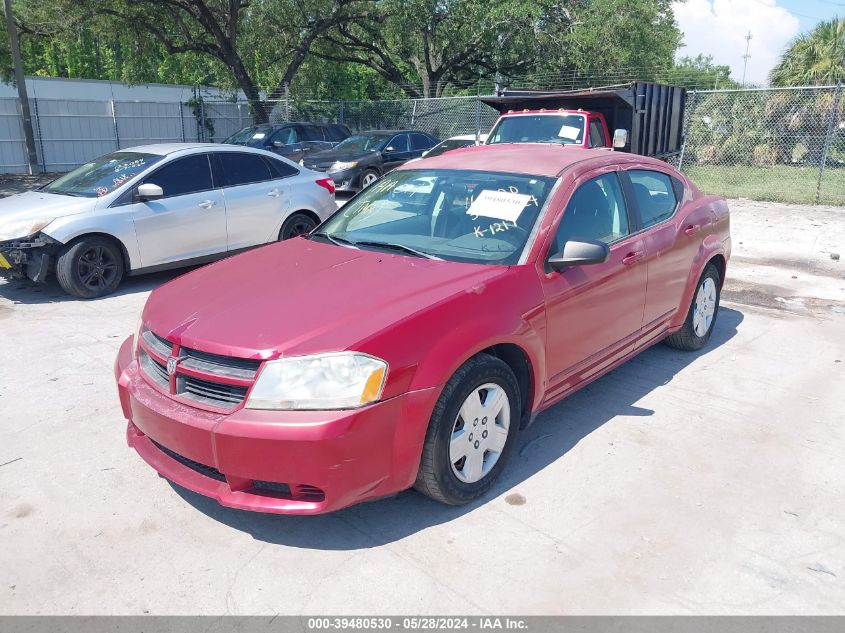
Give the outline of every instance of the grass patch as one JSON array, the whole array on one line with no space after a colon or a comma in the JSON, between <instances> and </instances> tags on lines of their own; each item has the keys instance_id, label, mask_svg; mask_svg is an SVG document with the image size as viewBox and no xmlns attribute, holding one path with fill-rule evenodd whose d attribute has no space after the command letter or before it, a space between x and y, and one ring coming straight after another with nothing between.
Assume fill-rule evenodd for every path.
<instances>
[{"instance_id":1,"label":"grass patch","mask_svg":"<svg viewBox=\"0 0 845 633\"><path fill-rule=\"evenodd\" d=\"M779 165L771 167L695 165L689 167L685 167L684 171L699 188L706 193L718 195L728 198L747 198L752 200L811 204L815 203L818 181L818 167ZM831 205L845 205L845 167L827 168L823 178L820 203Z\"/></svg>"}]
</instances>

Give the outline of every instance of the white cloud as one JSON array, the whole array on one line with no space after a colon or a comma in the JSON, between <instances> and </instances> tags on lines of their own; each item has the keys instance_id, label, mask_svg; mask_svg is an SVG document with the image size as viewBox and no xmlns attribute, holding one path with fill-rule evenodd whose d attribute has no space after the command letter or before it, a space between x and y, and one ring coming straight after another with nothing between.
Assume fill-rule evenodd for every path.
<instances>
[{"instance_id":1,"label":"white cloud","mask_svg":"<svg viewBox=\"0 0 845 633\"><path fill-rule=\"evenodd\" d=\"M746 43L745 37L750 29L752 35L746 78L747 83L766 84L769 72L777 62L785 47L799 31L799 19L783 7L777 5L776 0L687 0L673 3L676 20L684 34L684 45L678 52L679 57L687 55L693 57L699 54L712 55L716 63L730 66L734 80L741 81Z\"/></svg>"}]
</instances>

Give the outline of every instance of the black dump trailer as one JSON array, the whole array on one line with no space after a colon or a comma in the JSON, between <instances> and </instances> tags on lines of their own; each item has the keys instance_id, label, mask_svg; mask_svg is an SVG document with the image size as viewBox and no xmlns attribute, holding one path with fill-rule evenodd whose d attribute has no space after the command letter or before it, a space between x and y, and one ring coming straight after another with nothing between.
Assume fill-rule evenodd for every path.
<instances>
[{"instance_id":1,"label":"black dump trailer","mask_svg":"<svg viewBox=\"0 0 845 633\"><path fill-rule=\"evenodd\" d=\"M646 82L634 82L624 85L566 91L504 90L495 96L481 97L481 101L491 106L503 114L512 111L548 109L582 109L603 114L612 136L617 129L628 130L628 141L623 151L659 158L665 158L680 153L683 143L683 127L686 92L685 87Z\"/></svg>"}]
</instances>

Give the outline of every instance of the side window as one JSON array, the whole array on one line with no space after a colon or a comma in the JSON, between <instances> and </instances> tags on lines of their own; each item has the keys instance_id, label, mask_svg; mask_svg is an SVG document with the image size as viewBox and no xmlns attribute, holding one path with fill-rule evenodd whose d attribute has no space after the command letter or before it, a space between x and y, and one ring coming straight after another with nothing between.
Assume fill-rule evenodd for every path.
<instances>
[{"instance_id":1,"label":"side window","mask_svg":"<svg viewBox=\"0 0 845 633\"><path fill-rule=\"evenodd\" d=\"M188 194L212 189L212 181L208 158L206 154L202 154L181 158L163 166L146 178L143 182L155 184L161 187L166 198Z\"/></svg>"},{"instance_id":2,"label":"side window","mask_svg":"<svg viewBox=\"0 0 845 633\"><path fill-rule=\"evenodd\" d=\"M559 253L567 240L579 238L611 243L629 234L628 220L624 199L618 177L615 173L609 173L586 182L575 191L565 210L555 238L553 253Z\"/></svg>"},{"instance_id":3,"label":"side window","mask_svg":"<svg viewBox=\"0 0 845 633\"><path fill-rule=\"evenodd\" d=\"M429 138L421 134L414 133L410 135L411 141L411 147L413 150L428 149L432 146L432 144Z\"/></svg>"},{"instance_id":4,"label":"side window","mask_svg":"<svg viewBox=\"0 0 845 633\"><path fill-rule=\"evenodd\" d=\"M409 151L408 140L408 134L401 134L401 135L394 136L386 146L387 147L391 147L394 149L392 151L397 153L401 152L405 152Z\"/></svg>"},{"instance_id":5,"label":"side window","mask_svg":"<svg viewBox=\"0 0 845 633\"><path fill-rule=\"evenodd\" d=\"M285 145L294 144L298 142L296 131L293 127L286 127L276 131L270 138L272 145L272 142L278 141Z\"/></svg>"},{"instance_id":6,"label":"side window","mask_svg":"<svg viewBox=\"0 0 845 633\"><path fill-rule=\"evenodd\" d=\"M323 141L324 137L321 130L318 126L312 125L302 125L303 139L301 140L308 141Z\"/></svg>"},{"instance_id":7,"label":"side window","mask_svg":"<svg viewBox=\"0 0 845 633\"><path fill-rule=\"evenodd\" d=\"M223 172L223 186L229 187L258 182L271 180L270 167L265 163L262 156L255 154L228 152L219 152L218 156Z\"/></svg>"},{"instance_id":8,"label":"side window","mask_svg":"<svg viewBox=\"0 0 845 633\"><path fill-rule=\"evenodd\" d=\"M640 213L643 228L651 227L669 218L673 215L678 202L671 177L660 172L648 170L631 170L627 172L631 180L633 191Z\"/></svg>"},{"instance_id":9,"label":"side window","mask_svg":"<svg viewBox=\"0 0 845 633\"><path fill-rule=\"evenodd\" d=\"M593 118L590 122L589 147L593 148L598 147L606 147L606 141L603 128L600 120Z\"/></svg>"},{"instance_id":10,"label":"side window","mask_svg":"<svg viewBox=\"0 0 845 633\"><path fill-rule=\"evenodd\" d=\"M269 167L274 179L275 178L284 178L300 173L294 167L280 160L264 157L264 159Z\"/></svg>"},{"instance_id":11,"label":"side window","mask_svg":"<svg viewBox=\"0 0 845 633\"><path fill-rule=\"evenodd\" d=\"M339 126L331 125L324 129L327 140L333 142L338 142L344 140L348 136L342 130Z\"/></svg>"}]
</instances>

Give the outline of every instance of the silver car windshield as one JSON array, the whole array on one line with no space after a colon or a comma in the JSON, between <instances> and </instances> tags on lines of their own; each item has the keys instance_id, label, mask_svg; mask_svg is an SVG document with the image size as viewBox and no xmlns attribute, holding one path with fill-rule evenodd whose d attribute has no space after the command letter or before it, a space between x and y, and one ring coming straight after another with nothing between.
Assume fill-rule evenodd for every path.
<instances>
[{"instance_id":1,"label":"silver car windshield","mask_svg":"<svg viewBox=\"0 0 845 633\"><path fill-rule=\"evenodd\" d=\"M162 155L134 152L116 152L101 157L83 165L43 187L42 191L56 194L95 198L109 194L151 166L163 159Z\"/></svg>"},{"instance_id":2,"label":"silver car windshield","mask_svg":"<svg viewBox=\"0 0 845 633\"><path fill-rule=\"evenodd\" d=\"M312 238L346 246L399 252L408 255L472 263L509 265L517 263L556 179L522 174L463 170L403 170L389 174L359 194L313 234Z\"/></svg>"}]
</instances>

